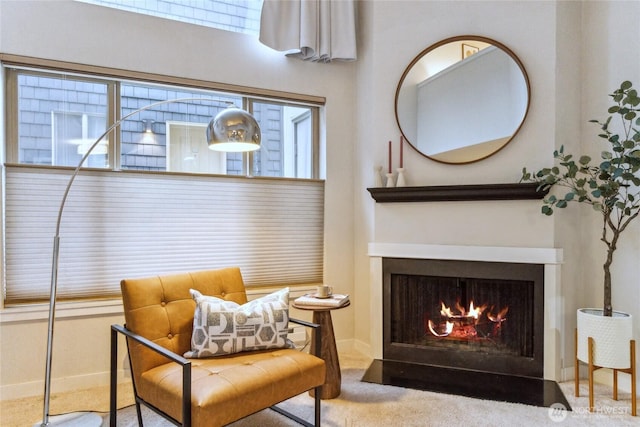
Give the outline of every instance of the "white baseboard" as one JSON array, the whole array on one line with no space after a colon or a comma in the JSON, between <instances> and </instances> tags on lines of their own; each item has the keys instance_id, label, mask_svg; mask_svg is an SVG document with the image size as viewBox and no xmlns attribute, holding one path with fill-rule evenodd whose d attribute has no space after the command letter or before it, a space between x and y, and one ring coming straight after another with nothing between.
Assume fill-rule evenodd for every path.
<instances>
[{"instance_id":1,"label":"white baseboard","mask_svg":"<svg viewBox=\"0 0 640 427\"><path fill-rule=\"evenodd\" d=\"M560 382L564 382L574 380L575 375L574 372L574 367L570 366L572 367L566 367L561 369L560 376Z\"/></svg>"},{"instance_id":2,"label":"white baseboard","mask_svg":"<svg viewBox=\"0 0 640 427\"><path fill-rule=\"evenodd\" d=\"M353 339L344 339L340 340L336 340L336 347L338 352L346 352L350 351L353 347Z\"/></svg>"},{"instance_id":3,"label":"white baseboard","mask_svg":"<svg viewBox=\"0 0 640 427\"><path fill-rule=\"evenodd\" d=\"M102 386L109 386L109 372L105 371L84 375L52 379L52 393L67 392ZM9 400L42 395L44 388L44 380L35 381L16 384L12 384L0 386L0 400ZM371 350L370 345L361 341L352 339L343 339L335 341L338 352L348 352L352 350L356 350L364 355L371 355ZM121 369L118 372L118 383L129 382L131 381L130 371Z\"/></svg>"},{"instance_id":4,"label":"white baseboard","mask_svg":"<svg viewBox=\"0 0 640 427\"><path fill-rule=\"evenodd\" d=\"M594 372L594 382L598 384L602 384L613 388L613 370L606 368L602 368ZM618 390L625 393L631 393L631 378L630 374L620 373L618 375ZM564 368L562 374L563 381L573 381L575 378L574 367ZM580 383L588 383L588 368L586 364L581 364L580 369ZM636 386L640 387L640 380Z\"/></svg>"},{"instance_id":5,"label":"white baseboard","mask_svg":"<svg viewBox=\"0 0 640 427\"><path fill-rule=\"evenodd\" d=\"M80 375L71 377L55 378L51 379L52 394L79 390L102 386L109 386L110 376L108 371L84 375ZM44 380L0 386L0 400L10 400L38 396L44 394ZM126 370L118 370L118 383L131 381L130 371Z\"/></svg>"},{"instance_id":6,"label":"white baseboard","mask_svg":"<svg viewBox=\"0 0 640 427\"><path fill-rule=\"evenodd\" d=\"M373 351L371 345L360 340L354 339L353 342L353 349L358 352L366 356L371 357L372 357Z\"/></svg>"}]
</instances>

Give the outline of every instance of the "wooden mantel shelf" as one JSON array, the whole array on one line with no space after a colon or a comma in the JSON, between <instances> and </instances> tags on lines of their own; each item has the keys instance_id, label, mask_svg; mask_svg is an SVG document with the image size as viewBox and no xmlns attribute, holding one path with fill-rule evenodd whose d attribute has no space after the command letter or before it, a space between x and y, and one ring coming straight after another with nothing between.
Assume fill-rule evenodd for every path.
<instances>
[{"instance_id":1,"label":"wooden mantel shelf","mask_svg":"<svg viewBox=\"0 0 640 427\"><path fill-rule=\"evenodd\" d=\"M502 200L521 200L542 199L548 191L537 191L538 183L510 183L508 184L488 184L466 185L426 186L400 187L388 188L384 187L378 188L367 188L373 198L378 203L401 202L429 202L452 201L479 201Z\"/></svg>"}]
</instances>

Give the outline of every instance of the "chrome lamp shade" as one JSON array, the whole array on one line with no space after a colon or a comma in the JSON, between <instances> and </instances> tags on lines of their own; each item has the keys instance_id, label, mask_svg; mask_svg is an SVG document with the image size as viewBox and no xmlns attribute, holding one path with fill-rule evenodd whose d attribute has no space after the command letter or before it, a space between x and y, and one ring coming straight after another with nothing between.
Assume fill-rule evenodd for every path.
<instances>
[{"instance_id":1,"label":"chrome lamp shade","mask_svg":"<svg viewBox=\"0 0 640 427\"><path fill-rule=\"evenodd\" d=\"M260 148L261 136L261 131L259 125L252 115L245 111L236 107L231 106L217 114L209 124L206 131L206 135L208 143L210 149L215 151L234 152L246 152L258 150Z\"/></svg>"}]
</instances>

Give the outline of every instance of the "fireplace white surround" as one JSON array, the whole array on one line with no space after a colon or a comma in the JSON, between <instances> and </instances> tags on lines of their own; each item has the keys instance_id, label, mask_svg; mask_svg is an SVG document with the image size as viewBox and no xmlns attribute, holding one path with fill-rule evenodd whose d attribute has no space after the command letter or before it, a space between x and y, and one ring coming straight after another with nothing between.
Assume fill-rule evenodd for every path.
<instances>
[{"instance_id":1,"label":"fireplace white surround","mask_svg":"<svg viewBox=\"0 0 640 427\"><path fill-rule=\"evenodd\" d=\"M383 305L382 297L383 281L382 259L389 258L426 259L537 264L544 264L544 379L562 382L562 319L563 307L561 293L561 265L563 261L563 249L549 248L437 245L374 242L368 244L368 254L370 258L371 306L370 315L372 358L383 359L383 321L382 317Z\"/></svg>"}]
</instances>

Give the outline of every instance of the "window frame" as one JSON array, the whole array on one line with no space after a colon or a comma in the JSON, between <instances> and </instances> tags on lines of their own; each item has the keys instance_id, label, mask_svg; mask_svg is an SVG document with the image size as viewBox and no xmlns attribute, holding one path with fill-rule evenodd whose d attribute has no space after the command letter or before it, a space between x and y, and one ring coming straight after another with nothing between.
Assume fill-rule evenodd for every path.
<instances>
[{"instance_id":1,"label":"window frame","mask_svg":"<svg viewBox=\"0 0 640 427\"><path fill-rule=\"evenodd\" d=\"M288 181L301 181L301 188L314 182L320 185L324 193L324 182L320 177L320 112L325 103L325 97L299 94L227 84L100 67L0 53L0 73L3 77L4 105L4 130L5 162L4 175L9 167L18 167L25 170L31 169L45 174L48 168L53 173L68 173L74 167L64 166L25 164L19 164L18 117L17 101L18 97L18 73L26 69L33 73L41 73L47 77L57 73L93 81L109 81L108 98L113 107L107 109L107 123L113 123L120 119L121 109L119 81L125 82L179 86L189 89L225 92L241 96L246 102L242 107L251 112L253 102L281 103L285 105L299 105L310 109L313 119L313 178L260 177L245 181L257 185L284 184ZM208 174L164 171L136 171L120 169L120 132L116 132L109 150L109 164L107 168L98 168L83 167L89 174L138 175L152 177L159 174L171 179L171 175L183 180L192 175L205 176ZM3 229L2 238L3 287L6 286L6 229ZM219 176L211 175L211 181L221 180L225 183L240 179L240 182L248 177L239 175ZM6 177L4 176L2 182L3 200L2 220L5 222ZM90 301L97 298L111 300L113 295L79 297L76 301ZM320 216L324 215L323 196L318 202ZM6 290L3 288L0 309L6 307L5 300ZM42 303L41 298L28 301L28 305ZM300 283L293 286L309 286L315 283ZM323 225L319 237L322 243L324 239ZM259 283L259 278L256 286L270 286L266 283ZM324 264L324 254L319 261ZM65 209L65 217L69 214ZM284 235L289 233L278 233Z\"/></svg>"},{"instance_id":2,"label":"window frame","mask_svg":"<svg viewBox=\"0 0 640 427\"><path fill-rule=\"evenodd\" d=\"M120 90L123 83L134 83L154 85L167 85L196 90L208 90L227 93L242 97L242 108L253 114L253 103L265 102L282 105L298 105L310 108L312 119L312 149L311 179L320 179L320 109L324 106L326 101L324 97L279 91L185 78L180 78L168 76L72 63L6 54L0 54L0 63L5 75L6 106L5 119L8 124L6 134L5 161L10 164L19 164L19 148L18 127L13 125L18 119L17 103L18 97L18 74L23 71L43 76L65 75L76 78L107 85L108 104L106 121L108 126L120 119L121 109L121 101ZM114 132L114 145L109 147L109 164L107 170L119 170L121 166L121 132ZM253 164L253 153L249 153L247 165Z\"/></svg>"}]
</instances>

